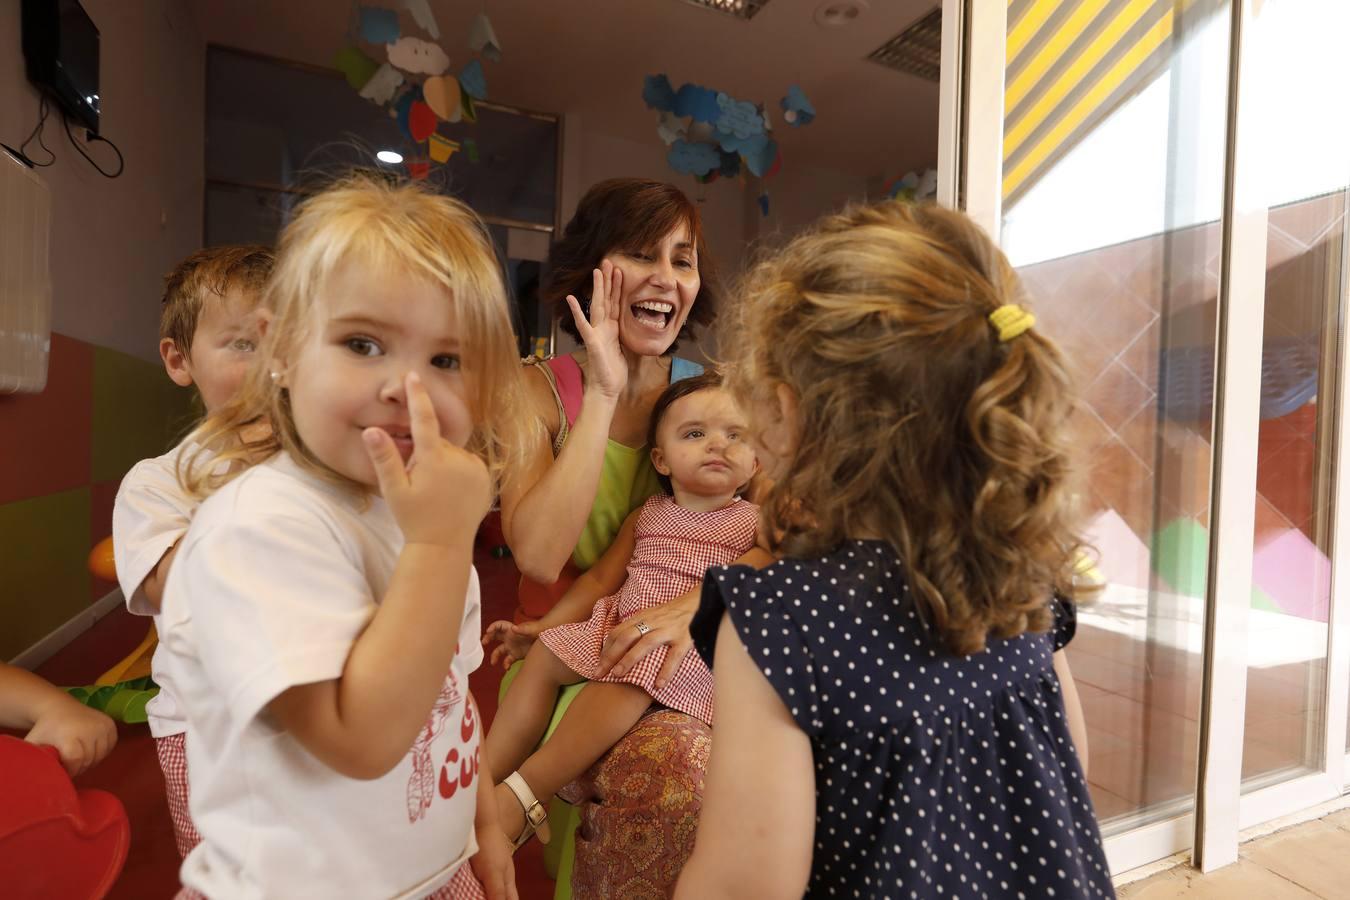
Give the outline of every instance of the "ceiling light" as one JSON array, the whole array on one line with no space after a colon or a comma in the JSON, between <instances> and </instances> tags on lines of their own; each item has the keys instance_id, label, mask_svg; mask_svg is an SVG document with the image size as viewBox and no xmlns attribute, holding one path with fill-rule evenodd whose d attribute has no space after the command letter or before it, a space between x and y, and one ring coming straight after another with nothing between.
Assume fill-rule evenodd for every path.
<instances>
[{"instance_id":1,"label":"ceiling light","mask_svg":"<svg viewBox=\"0 0 1350 900\"><path fill-rule=\"evenodd\" d=\"M398 164L403 162L403 157L400 153L390 150L381 150L376 153L376 158L381 162L393 165Z\"/></svg>"}]
</instances>

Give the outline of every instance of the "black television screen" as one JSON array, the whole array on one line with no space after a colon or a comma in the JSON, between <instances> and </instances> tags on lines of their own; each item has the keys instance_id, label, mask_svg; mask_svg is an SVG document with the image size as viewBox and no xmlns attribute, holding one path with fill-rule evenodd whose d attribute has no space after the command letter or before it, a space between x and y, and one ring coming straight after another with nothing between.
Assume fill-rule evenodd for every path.
<instances>
[{"instance_id":1,"label":"black television screen","mask_svg":"<svg viewBox=\"0 0 1350 900\"><path fill-rule=\"evenodd\" d=\"M29 80L56 99L67 113L97 134L99 127L99 31L77 0L23 0L22 11L23 48Z\"/></svg>"}]
</instances>

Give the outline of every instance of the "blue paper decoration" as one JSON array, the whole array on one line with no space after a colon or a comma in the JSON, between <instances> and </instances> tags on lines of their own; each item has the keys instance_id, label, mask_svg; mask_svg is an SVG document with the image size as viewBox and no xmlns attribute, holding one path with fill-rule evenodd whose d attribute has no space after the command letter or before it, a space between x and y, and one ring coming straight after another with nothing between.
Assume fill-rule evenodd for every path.
<instances>
[{"instance_id":1,"label":"blue paper decoration","mask_svg":"<svg viewBox=\"0 0 1350 900\"><path fill-rule=\"evenodd\" d=\"M814 120L816 113L812 105L799 85L794 84L788 90L787 95L780 100L780 105L784 112L784 118L792 127L801 127L809 124Z\"/></svg>"},{"instance_id":2,"label":"blue paper decoration","mask_svg":"<svg viewBox=\"0 0 1350 900\"><path fill-rule=\"evenodd\" d=\"M397 42L401 35L396 11L390 9L361 6L359 10L359 28L363 39L371 43L386 44Z\"/></svg>"},{"instance_id":3,"label":"blue paper decoration","mask_svg":"<svg viewBox=\"0 0 1350 900\"><path fill-rule=\"evenodd\" d=\"M716 147L705 143L694 143L681 139L672 144L667 157L668 164L676 171L684 174L703 175L721 167L721 155Z\"/></svg>"},{"instance_id":4,"label":"blue paper decoration","mask_svg":"<svg viewBox=\"0 0 1350 900\"><path fill-rule=\"evenodd\" d=\"M406 91L395 101L393 109L399 130L409 141L413 140L409 119L412 103L422 97L420 88L415 87Z\"/></svg>"},{"instance_id":5,"label":"blue paper decoration","mask_svg":"<svg viewBox=\"0 0 1350 900\"><path fill-rule=\"evenodd\" d=\"M743 140L764 131L764 122L754 104L746 101L738 101L724 93L717 93L717 101L720 112L715 124L719 133L732 135Z\"/></svg>"},{"instance_id":6,"label":"blue paper decoration","mask_svg":"<svg viewBox=\"0 0 1350 900\"><path fill-rule=\"evenodd\" d=\"M757 199L762 215L766 217L769 213L769 195L766 193L761 193Z\"/></svg>"},{"instance_id":7,"label":"blue paper decoration","mask_svg":"<svg viewBox=\"0 0 1350 900\"><path fill-rule=\"evenodd\" d=\"M678 117L691 117L694 121L715 123L721 114L716 92L698 85L687 83L680 88L674 97L673 111Z\"/></svg>"},{"instance_id":8,"label":"blue paper decoration","mask_svg":"<svg viewBox=\"0 0 1350 900\"><path fill-rule=\"evenodd\" d=\"M761 132L742 139L732 135L719 135L721 148L725 151L742 155L748 158L762 153L765 146L771 140L766 133Z\"/></svg>"},{"instance_id":9,"label":"blue paper decoration","mask_svg":"<svg viewBox=\"0 0 1350 900\"><path fill-rule=\"evenodd\" d=\"M484 72L481 62L475 58L465 65L459 75L458 79L463 90L476 100L487 100L487 86Z\"/></svg>"},{"instance_id":10,"label":"blue paper decoration","mask_svg":"<svg viewBox=\"0 0 1350 900\"><path fill-rule=\"evenodd\" d=\"M777 173L781 163L778 144L773 140L765 107L692 83L684 83L676 91L664 73L645 76L642 93L646 107L660 111L657 133L669 147L667 162L678 173L693 175L703 184L721 177L735 177L746 171L760 178L767 178ZM797 127L814 120L815 111L799 85L792 85L780 102L787 120ZM759 201L767 216L768 197L765 193Z\"/></svg>"},{"instance_id":11,"label":"blue paper decoration","mask_svg":"<svg viewBox=\"0 0 1350 900\"><path fill-rule=\"evenodd\" d=\"M648 75L644 80L642 96L645 104L649 108L664 112L673 111L675 104L675 93L666 74Z\"/></svg>"},{"instance_id":12,"label":"blue paper decoration","mask_svg":"<svg viewBox=\"0 0 1350 900\"><path fill-rule=\"evenodd\" d=\"M777 156L778 150L776 142L770 139L765 142L763 146L751 153L745 154L746 166L751 173L762 178L772 165Z\"/></svg>"}]
</instances>

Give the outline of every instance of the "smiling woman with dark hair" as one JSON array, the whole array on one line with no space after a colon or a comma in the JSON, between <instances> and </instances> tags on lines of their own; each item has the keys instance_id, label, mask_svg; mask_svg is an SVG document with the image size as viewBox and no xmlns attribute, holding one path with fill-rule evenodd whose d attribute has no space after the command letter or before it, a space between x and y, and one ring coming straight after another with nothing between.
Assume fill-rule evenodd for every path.
<instances>
[{"instance_id":1,"label":"smiling woman with dark hair","mask_svg":"<svg viewBox=\"0 0 1350 900\"><path fill-rule=\"evenodd\" d=\"M548 611L575 578L602 557L630 513L661 489L645 442L654 404L670 383L698 373L701 367L673 355L676 342L716 319L718 291L696 207L676 187L658 181L614 178L590 188L549 256L542 299L566 305L562 326L582 342L582 349L544 362L526 360L535 369L526 378L532 404L552 438L501 490L503 530L522 575L518 620L538 618ZM709 732L703 723L682 713L657 707L580 780L584 839L579 838L574 882L578 896L619 896L620 886L637 877L669 893L689 852L700 803ZM699 602L696 590L644 614L638 623L614 630L606 644L596 676L627 671L650 652L665 654L656 684L667 684L692 646L688 627ZM538 820L550 797L536 797L523 778L510 779L518 804L510 804L504 824ZM623 844L632 834L653 831L661 852L653 854ZM493 772L499 783L512 773Z\"/></svg>"},{"instance_id":2,"label":"smiling woman with dark hair","mask_svg":"<svg viewBox=\"0 0 1350 900\"><path fill-rule=\"evenodd\" d=\"M616 256L642 260L650 249L659 247L666 237L679 231L686 262L698 276L698 287L681 328L661 356L669 355L677 349L679 340L693 336L696 327L710 325L717 317L720 286L706 250L698 211L680 189L663 182L613 178L595 185L587 194L560 239L550 250L549 266L541 292L542 298L561 307L560 327L579 342L583 339L565 301L570 294L580 300L583 314L588 314L594 270L605 257Z\"/></svg>"}]
</instances>

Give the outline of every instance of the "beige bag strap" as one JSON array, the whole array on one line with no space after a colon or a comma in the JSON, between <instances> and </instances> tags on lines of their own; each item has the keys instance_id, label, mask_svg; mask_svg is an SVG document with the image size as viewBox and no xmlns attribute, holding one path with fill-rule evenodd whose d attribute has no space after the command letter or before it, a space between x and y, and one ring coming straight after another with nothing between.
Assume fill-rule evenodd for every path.
<instances>
[{"instance_id":1,"label":"beige bag strap","mask_svg":"<svg viewBox=\"0 0 1350 900\"><path fill-rule=\"evenodd\" d=\"M544 364L547 359L529 355L522 360L523 364L533 368L543 376L548 384L557 408L559 424L559 430L553 441L552 448L555 457L560 453L563 445L570 431L570 427L563 402L554 376L551 368Z\"/></svg>"}]
</instances>

